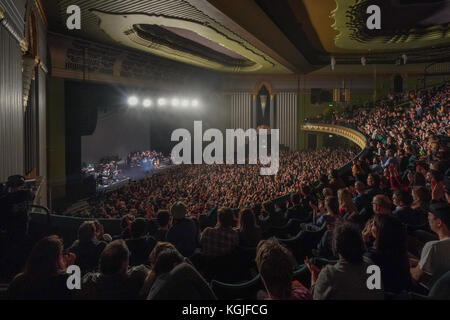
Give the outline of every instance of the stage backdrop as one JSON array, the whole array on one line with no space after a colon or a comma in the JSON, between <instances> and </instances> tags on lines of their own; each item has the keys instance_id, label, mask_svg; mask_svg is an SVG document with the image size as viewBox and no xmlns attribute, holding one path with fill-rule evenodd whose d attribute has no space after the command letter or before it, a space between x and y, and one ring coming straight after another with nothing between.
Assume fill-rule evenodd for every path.
<instances>
[{"instance_id":1,"label":"stage backdrop","mask_svg":"<svg viewBox=\"0 0 450 320\"><path fill-rule=\"evenodd\" d=\"M118 156L124 160L130 151L146 150L150 148L150 124L149 113L134 109L129 109L125 108L120 110L106 113L98 112L98 119L97 126L94 133L89 136L82 136L82 162L89 163L97 162L102 158L106 156Z\"/></svg>"}]
</instances>

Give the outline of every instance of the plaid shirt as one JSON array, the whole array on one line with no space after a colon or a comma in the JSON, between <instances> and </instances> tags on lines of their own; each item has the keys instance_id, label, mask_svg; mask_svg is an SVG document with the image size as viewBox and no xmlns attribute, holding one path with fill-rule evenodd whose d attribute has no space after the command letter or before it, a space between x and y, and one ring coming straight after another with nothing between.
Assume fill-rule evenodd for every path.
<instances>
[{"instance_id":1,"label":"plaid shirt","mask_svg":"<svg viewBox=\"0 0 450 320\"><path fill-rule=\"evenodd\" d=\"M214 228L206 228L202 233L200 242L202 247L202 251L207 255L212 256L219 256L224 255L228 253L238 246L239 240L238 234L235 230L231 229L225 229L216 227Z\"/></svg>"}]
</instances>

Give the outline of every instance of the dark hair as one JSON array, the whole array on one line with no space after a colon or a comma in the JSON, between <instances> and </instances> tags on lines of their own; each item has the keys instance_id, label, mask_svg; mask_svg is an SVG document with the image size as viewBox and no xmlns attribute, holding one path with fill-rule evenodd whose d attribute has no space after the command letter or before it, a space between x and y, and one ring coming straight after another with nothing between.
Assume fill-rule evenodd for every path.
<instances>
[{"instance_id":1,"label":"dark hair","mask_svg":"<svg viewBox=\"0 0 450 320\"><path fill-rule=\"evenodd\" d=\"M410 186L424 186L426 185L426 181L424 176L420 173L418 172L414 172L410 183Z\"/></svg>"},{"instance_id":2,"label":"dark hair","mask_svg":"<svg viewBox=\"0 0 450 320\"><path fill-rule=\"evenodd\" d=\"M99 268L100 266L100 272L105 275L112 275L116 274L120 272L122 268L124 263L129 260L129 254L130 256L129 250L124 240L115 240L108 244L105 248L101 254L100 259Z\"/></svg>"},{"instance_id":3,"label":"dark hair","mask_svg":"<svg viewBox=\"0 0 450 320\"><path fill-rule=\"evenodd\" d=\"M168 210L159 210L157 214L157 221L159 226L162 227L163 227L167 226L170 220L170 214Z\"/></svg>"},{"instance_id":4,"label":"dark hair","mask_svg":"<svg viewBox=\"0 0 450 320\"><path fill-rule=\"evenodd\" d=\"M156 257L155 265L154 266L153 270L157 276L161 275L162 274L170 272L174 267L176 264L180 264L184 261L184 257L176 250L172 249L165 249L159 253Z\"/></svg>"},{"instance_id":5,"label":"dark hair","mask_svg":"<svg viewBox=\"0 0 450 320\"><path fill-rule=\"evenodd\" d=\"M297 193L292 193L291 196L291 200L294 205L298 205L300 203L300 199L301 199L299 194Z\"/></svg>"},{"instance_id":6,"label":"dark hair","mask_svg":"<svg viewBox=\"0 0 450 320\"><path fill-rule=\"evenodd\" d=\"M397 258L401 257L406 258L407 256L407 231L405 226L398 219L393 216L389 215L374 215L374 221L377 231L375 243L375 247L376 251L389 255L390 257Z\"/></svg>"},{"instance_id":7,"label":"dark hair","mask_svg":"<svg viewBox=\"0 0 450 320\"><path fill-rule=\"evenodd\" d=\"M342 224L338 225L334 232L332 244L333 244L333 249L336 255L340 254L343 258L343 259L349 263L361 263L363 260L363 255L365 251L365 246L361 235L361 231L353 224L347 222Z\"/></svg>"},{"instance_id":8,"label":"dark hair","mask_svg":"<svg viewBox=\"0 0 450 320\"><path fill-rule=\"evenodd\" d=\"M27 260L25 268L25 275L26 275L36 280L41 280L46 279L58 273L61 269L60 262L60 258L63 251L63 241L58 237L54 235L52 236L46 237L37 242L33 248Z\"/></svg>"},{"instance_id":9,"label":"dark hair","mask_svg":"<svg viewBox=\"0 0 450 320\"><path fill-rule=\"evenodd\" d=\"M436 180L439 181L439 182L444 180L444 174L443 176L442 172L435 170L429 170L429 171L431 178Z\"/></svg>"},{"instance_id":10,"label":"dark hair","mask_svg":"<svg viewBox=\"0 0 450 320\"><path fill-rule=\"evenodd\" d=\"M78 238L80 242L88 242L94 239L96 231L96 226L94 221L86 221L81 224L81 225L78 230Z\"/></svg>"},{"instance_id":11,"label":"dark hair","mask_svg":"<svg viewBox=\"0 0 450 320\"><path fill-rule=\"evenodd\" d=\"M380 184L380 177L379 175L374 173L370 173L368 176L368 177L371 176L374 181L375 187L378 188L379 188Z\"/></svg>"},{"instance_id":12,"label":"dark hair","mask_svg":"<svg viewBox=\"0 0 450 320\"><path fill-rule=\"evenodd\" d=\"M234 224L233 215L233 213L231 209L229 208L223 207L218 210L218 220L220 223L221 227L226 228L232 228Z\"/></svg>"},{"instance_id":13,"label":"dark hair","mask_svg":"<svg viewBox=\"0 0 450 320\"><path fill-rule=\"evenodd\" d=\"M254 214L252 210L250 209L242 209L241 211L240 209L239 220L240 224L239 222L240 229L244 231L247 230L251 229L255 229L257 226Z\"/></svg>"},{"instance_id":14,"label":"dark hair","mask_svg":"<svg viewBox=\"0 0 450 320\"><path fill-rule=\"evenodd\" d=\"M321 174L319 178L319 182L325 186L328 186L329 183L328 176L324 174Z\"/></svg>"},{"instance_id":15,"label":"dark hair","mask_svg":"<svg viewBox=\"0 0 450 320\"><path fill-rule=\"evenodd\" d=\"M269 214L273 214L275 210L274 207L274 203L272 201L268 200L268 201L263 202L262 206L265 212L267 212Z\"/></svg>"},{"instance_id":16,"label":"dark hair","mask_svg":"<svg viewBox=\"0 0 450 320\"><path fill-rule=\"evenodd\" d=\"M147 223L146 219L140 218L139 218L132 222L131 227L131 234L132 238L136 239L141 237L145 235L147 231Z\"/></svg>"},{"instance_id":17,"label":"dark hair","mask_svg":"<svg viewBox=\"0 0 450 320\"><path fill-rule=\"evenodd\" d=\"M270 293L279 299L288 299L291 295L291 284L293 276L294 259L291 252L286 248L275 238L269 238L271 239L261 241L258 245L255 259L258 270Z\"/></svg>"},{"instance_id":18,"label":"dark hair","mask_svg":"<svg viewBox=\"0 0 450 320\"><path fill-rule=\"evenodd\" d=\"M129 227L129 223L133 221L134 221L135 217L131 215L127 214L123 216L121 220L121 228L124 229L128 228Z\"/></svg>"},{"instance_id":19,"label":"dark hair","mask_svg":"<svg viewBox=\"0 0 450 320\"><path fill-rule=\"evenodd\" d=\"M409 192L404 190L396 190L394 193L394 194L398 199L399 201L403 203L407 206L409 207L410 206L412 202L412 198Z\"/></svg>"},{"instance_id":20,"label":"dark hair","mask_svg":"<svg viewBox=\"0 0 450 320\"><path fill-rule=\"evenodd\" d=\"M396 266L401 273L409 276L410 273L409 268L409 262L407 244L407 228L400 220L393 216L389 215L375 215L374 220L376 231L375 250L389 260L390 263Z\"/></svg>"}]
</instances>

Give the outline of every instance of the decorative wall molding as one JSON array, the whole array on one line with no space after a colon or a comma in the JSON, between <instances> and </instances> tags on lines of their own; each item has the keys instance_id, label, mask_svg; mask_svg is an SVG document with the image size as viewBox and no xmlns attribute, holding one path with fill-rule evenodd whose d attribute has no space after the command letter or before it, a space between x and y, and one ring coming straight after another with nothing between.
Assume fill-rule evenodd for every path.
<instances>
[{"instance_id":1,"label":"decorative wall molding","mask_svg":"<svg viewBox=\"0 0 450 320\"><path fill-rule=\"evenodd\" d=\"M20 35L20 31L19 33L15 28L8 20L6 16L6 12L4 8L0 5L0 24L4 26L8 32L9 32L18 43L19 44L22 51L24 53L28 51L28 44L27 40Z\"/></svg>"}]
</instances>

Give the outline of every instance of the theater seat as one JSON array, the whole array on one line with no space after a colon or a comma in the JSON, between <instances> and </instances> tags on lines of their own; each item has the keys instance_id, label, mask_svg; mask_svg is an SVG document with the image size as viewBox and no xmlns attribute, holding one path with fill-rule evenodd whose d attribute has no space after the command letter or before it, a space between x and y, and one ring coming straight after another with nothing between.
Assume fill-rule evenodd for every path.
<instances>
[{"instance_id":1,"label":"theater seat","mask_svg":"<svg viewBox=\"0 0 450 320\"><path fill-rule=\"evenodd\" d=\"M283 226L278 227L274 226L270 227L265 233L263 237L265 239L272 237L282 238L287 239L297 235L300 230L300 225L301 223L305 223L306 221L301 220L297 219L291 219Z\"/></svg>"},{"instance_id":2,"label":"theater seat","mask_svg":"<svg viewBox=\"0 0 450 320\"><path fill-rule=\"evenodd\" d=\"M430 291L428 296L430 299L441 300L450 300L450 271L449 271L442 276L441 276L433 286Z\"/></svg>"},{"instance_id":3,"label":"theater seat","mask_svg":"<svg viewBox=\"0 0 450 320\"><path fill-rule=\"evenodd\" d=\"M215 280L211 281L211 287L216 296L220 300L235 300L239 299L248 300L256 300L258 291L264 288L259 274L251 280L243 283L235 284L229 284L221 282Z\"/></svg>"},{"instance_id":4,"label":"theater seat","mask_svg":"<svg viewBox=\"0 0 450 320\"><path fill-rule=\"evenodd\" d=\"M6 300L7 298L7 291L9 284L0 284L0 301L2 300Z\"/></svg>"},{"instance_id":5,"label":"theater seat","mask_svg":"<svg viewBox=\"0 0 450 320\"><path fill-rule=\"evenodd\" d=\"M311 275L309 270L305 264L301 264L303 265L299 265L294 272L293 280L295 280L299 282L303 285L308 288L310 288L311 284Z\"/></svg>"}]
</instances>

